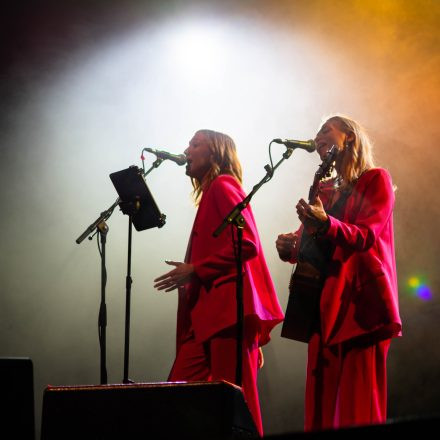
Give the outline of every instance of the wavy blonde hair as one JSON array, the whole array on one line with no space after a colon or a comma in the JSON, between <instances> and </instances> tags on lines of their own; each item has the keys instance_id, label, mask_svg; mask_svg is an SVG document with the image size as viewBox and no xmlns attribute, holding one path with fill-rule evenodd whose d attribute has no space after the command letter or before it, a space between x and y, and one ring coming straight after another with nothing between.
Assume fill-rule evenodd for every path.
<instances>
[{"instance_id":1,"label":"wavy blonde hair","mask_svg":"<svg viewBox=\"0 0 440 440\"><path fill-rule=\"evenodd\" d=\"M341 154L343 154L340 173L342 178L342 188L351 188L362 174L366 171L375 167L373 155L373 145L364 127L354 120L344 115L337 114L326 118L326 122L336 122L341 131L348 135L353 134L354 139L347 143Z\"/></svg>"},{"instance_id":2,"label":"wavy blonde hair","mask_svg":"<svg viewBox=\"0 0 440 440\"><path fill-rule=\"evenodd\" d=\"M212 154L211 159L211 167L203 178L203 181L193 178L191 180L193 187L193 197L196 204L198 206L203 190L207 188L216 177L222 174L227 174L236 178L242 184L242 168L236 152L236 146L232 138L225 134L211 130L203 129L196 132L207 136L209 143L209 149Z\"/></svg>"}]
</instances>

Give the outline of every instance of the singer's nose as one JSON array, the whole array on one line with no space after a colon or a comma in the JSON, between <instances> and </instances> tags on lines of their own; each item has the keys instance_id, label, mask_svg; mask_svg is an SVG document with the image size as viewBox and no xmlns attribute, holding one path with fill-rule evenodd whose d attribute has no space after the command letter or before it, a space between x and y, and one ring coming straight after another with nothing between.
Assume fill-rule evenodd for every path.
<instances>
[{"instance_id":1,"label":"singer's nose","mask_svg":"<svg viewBox=\"0 0 440 440\"><path fill-rule=\"evenodd\" d=\"M323 146L325 146L326 145L322 143L322 137L319 132L315 137L314 139L315 147L316 145L316 150L319 154Z\"/></svg>"},{"instance_id":2,"label":"singer's nose","mask_svg":"<svg viewBox=\"0 0 440 440\"><path fill-rule=\"evenodd\" d=\"M318 143L320 136L319 132L318 134L316 134L315 138L313 140L315 143L316 144Z\"/></svg>"}]
</instances>

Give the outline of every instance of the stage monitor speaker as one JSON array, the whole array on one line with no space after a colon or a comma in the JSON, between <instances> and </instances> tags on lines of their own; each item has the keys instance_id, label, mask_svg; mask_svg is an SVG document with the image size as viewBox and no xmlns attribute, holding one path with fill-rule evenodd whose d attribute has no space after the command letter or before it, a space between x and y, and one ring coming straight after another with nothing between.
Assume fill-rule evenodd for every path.
<instances>
[{"instance_id":1,"label":"stage monitor speaker","mask_svg":"<svg viewBox=\"0 0 440 440\"><path fill-rule=\"evenodd\" d=\"M3 432L10 433L10 438L31 439L35 439L34 402L33 367L32 360L28 358L11 357L7 358L0 358L0 382L1 398L0 425Z\"/></svg>"},{"instance_id":2,"label":"stage monitor speaker","mask_svg":"<svg viewBox=\"0 0 440 440\"><path fill-rule=\"evenodd\" d=\"M41 436L41 440L64 439L139 439L202 439L216 440L257 438L257 432L240 388L227 382L176 382L79 386L47 387L44 393Z\"/></svg>"}]
</instances>

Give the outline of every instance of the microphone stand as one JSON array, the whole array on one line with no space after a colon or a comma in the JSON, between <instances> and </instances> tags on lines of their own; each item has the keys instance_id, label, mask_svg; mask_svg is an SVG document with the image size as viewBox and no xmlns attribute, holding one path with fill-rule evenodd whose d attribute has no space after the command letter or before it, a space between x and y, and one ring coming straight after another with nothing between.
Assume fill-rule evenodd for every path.
<instances>
[{"instance_id":1,"label":"microphone stand","mask_svg":"<svg viewBox=\"0 0 440 440\"><path fill-rule=\"evenodd\" d=\"M124 359L124 371L123 382L124 384L133 383L133 381L128 378L129 354L130 324L131 293L132 278L131 277L131 260L132 238L132 217L139 209L138 202L134 204L130 202L121 208L125 214L127 214L129 218L128 235L128 251L127 264L126 287L126 302L125 325Z\"/></svg>"},{"instance_id":2,"label":"microphone stand","mask_svg":"<svg viewBox=\"0 0 440 440\"><path fill-rule=\"evenodd\" d=\"M106 264L106 237L109 229L106 221L112 214L115 208L121 200L118 198L111 207L101 213L99 217L76 239L76 243L79 244L89 235L89 241L97 233L99 234L101 245L101 250L100 254L101 258L101 300L98 319L98 328L100 351L100 384L107 384L106 351L106 337L107 313L105 297L107 277Z\"/></svg>"},{"instance_id":3,"label":"microphone stand","mask_svg":"<svg viewBox=\"0 0 440 440\"><path fill-rule=\"evenodd\" d=\"M260 182L254 186L251 192L244 198L242 202L238 203L226 217L213 233L213 237L218 237L228 225L234 225L237 229L237 242L236 265L237 269L236 288L237 316L237 328L236 375L236 385L242 386L242 351L243 341L244 319L243 288L243 276L242 272L243 268L242 257L242 242L243 232L246 222L241 212L247 207L255 193L259 190L261 186L271 180L275 171L283 161L289 158L293 152L293 148L288 147L279 162L272 168L269 164L265 166L266 174Z\"/></svg>"},{"instance_id":4,"label":"microphone stand","mask_svg":"<svg viewBox=\"0 0 440 440\"><path fill-rule=\"evenodd\" d=\"M164 160L165 159L161 158L158 157L153 163L150 168L149 168L146 172L144 167L143 169L143 177L145 178L151 171L159 166Z\"/></svg>"}]
</instances>

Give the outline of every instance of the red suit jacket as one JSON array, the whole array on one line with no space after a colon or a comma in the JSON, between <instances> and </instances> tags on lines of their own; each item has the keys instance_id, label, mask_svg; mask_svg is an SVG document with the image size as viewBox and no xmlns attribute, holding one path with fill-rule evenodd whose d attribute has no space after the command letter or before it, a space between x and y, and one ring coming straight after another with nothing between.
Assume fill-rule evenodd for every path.
<instances>
[{"instance_id":1,"label":"red suit jacket","mask_svg":"<svg viewBox=\"0 0 440 440\"><path fill-rule=\"evenodd\" d=\"M320 305L321 334L325 345L336 344L355 337L364 335L379 340L401 335L401 321L399 315L397 280L394 248L393 221L392 213L395 199L390 175L385 169L375 168L364 173L355 185L346 203L341 220L329 216L330 227L323 237L334 243L335 249L328 267L327 277L322 291ZM325 207L326 197L324 192L321 196ZM295 262L295 254L290 262Z\"/></svg>"},{"instance_id":2,"label":"red suit jacket","mask_svg":"<svg viewBox=\"0 0 440 440\"><path fill-rule=\"evenodd\" d=\"M192 328L196 340L205 341L221 330L236 324L236 262L232 237L232 226L227 227L217 239L212 234L237 203L241 202L246 196L238 181L234 177L227 175L219 175L203 193L190 237L185 261L194 264L196 276L194 280L179 290L179 301L177 317L177 347ZM265 345L270 339L269 333L274 326L283 320L283 315L265 259L251 208L248 206L242 213L246 223L243 234L242 254L243 258L243 295L245 322L245 331L251 327L260 334L259 345Z\"/></svg>"}]
</instances>

